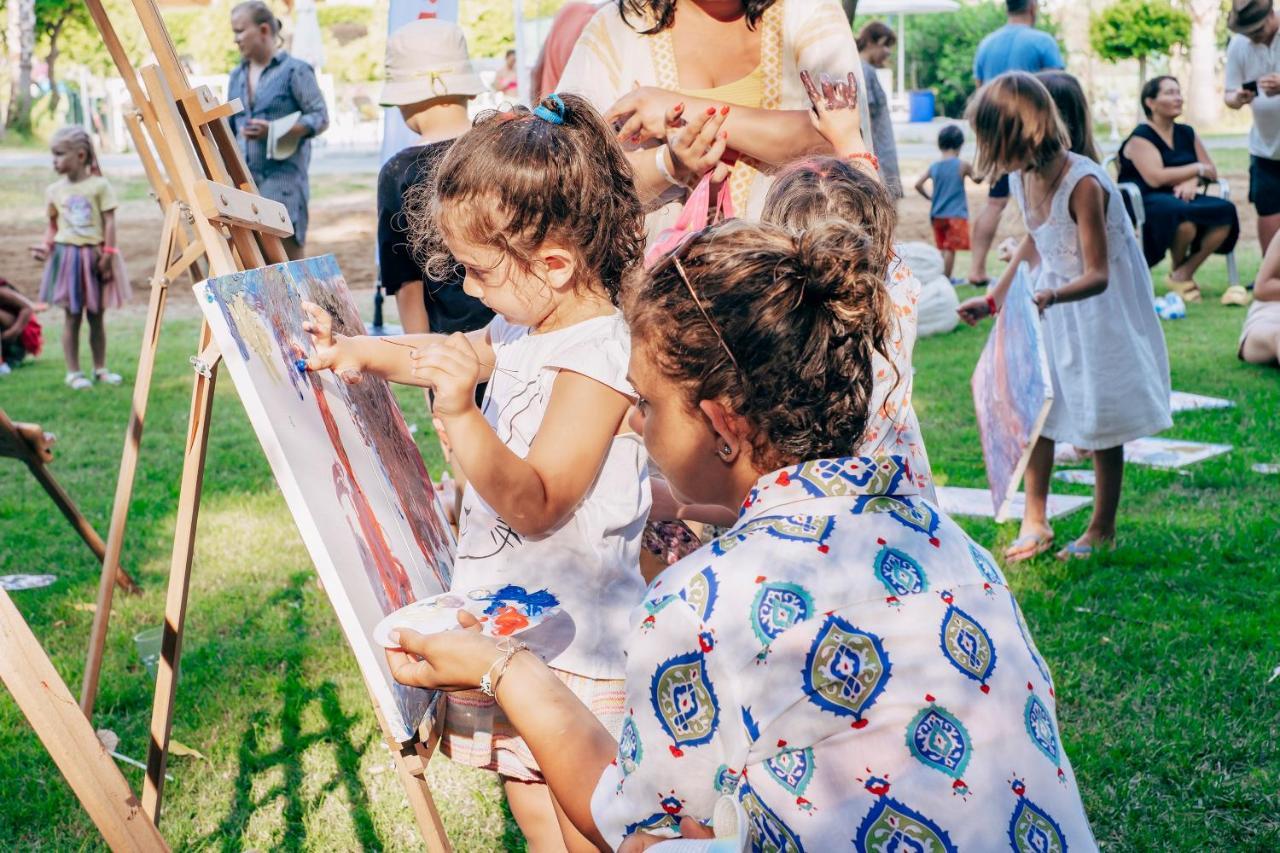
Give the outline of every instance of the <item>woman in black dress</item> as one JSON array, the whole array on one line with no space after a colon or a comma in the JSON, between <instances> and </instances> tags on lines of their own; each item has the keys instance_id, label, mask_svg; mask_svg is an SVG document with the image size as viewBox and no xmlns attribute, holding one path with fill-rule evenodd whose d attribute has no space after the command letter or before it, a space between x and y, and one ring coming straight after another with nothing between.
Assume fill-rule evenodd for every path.
<instances>
[{"instance_id":1,"label":"woman in black dress","mask_svg":"<svg viewBox=\"0 0 1280 853\"><path fill-rule=\"evenodd\" d=\"M1145 257L1149 266L1156 266L1168 251L1172 267L1167 279L1168 287L1182 294L1187 301L1200 301L1200 292L1193 275L1212 253L1226 254L1233 249L1239 234L1238 212L1230 201L1201 194L1202 185L1217 179L1217 169L1192 127L1175 121L1182 114L1183 100L1178 81L1166 75L1150 80L1142 87L1141 102L1147 121L1138 125L1121 146L1119 181L1135 183L1141 191L1146 217L1142 236ZM1228 293L1223 302L1237 302L1234 294Z\"/></svg>"}]
</instances>

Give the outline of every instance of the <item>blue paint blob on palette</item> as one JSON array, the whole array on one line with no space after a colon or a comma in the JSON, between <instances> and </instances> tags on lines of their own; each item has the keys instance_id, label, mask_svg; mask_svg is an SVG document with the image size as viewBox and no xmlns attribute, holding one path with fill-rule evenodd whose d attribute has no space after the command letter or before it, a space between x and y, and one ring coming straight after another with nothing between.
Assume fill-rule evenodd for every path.
<instances>
[{"instance_id":1,"label":"blue paint blob on palette","mask_svg":"<svg viewBox=\"0 0 1280 853\"><path fill-rule=\"evenodd\" d=\"M412 603L383 618L375 627L373 633L374 641L385 648L400 648L390 637L391 631L400 628L407 628L422 634L438 633L459 628L458 613L467 611L481 623L481 633L495 638L517 634L536 626L560 612L560 603L557 597L546 589L530 590L514 585L506 585L496 590L475 589L463 594L448 592Z\"/></svg>"}]
</instances>

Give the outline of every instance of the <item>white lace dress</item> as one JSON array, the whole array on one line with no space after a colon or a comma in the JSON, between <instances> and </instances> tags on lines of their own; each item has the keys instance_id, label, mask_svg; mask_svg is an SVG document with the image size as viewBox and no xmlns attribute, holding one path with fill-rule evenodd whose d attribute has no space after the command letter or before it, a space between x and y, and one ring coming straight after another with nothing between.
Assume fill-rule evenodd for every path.
<instances>
[{"instance_id":1,"label":"white lace dress","mask_svg":"<svg viewBox=\"0 0 1280 853\"><path fill-rule=\"evenodd\" d=\"M1083 272L1078 229L1069 212L1070 195L1081 178L1092 175L1107 193L1106 234L1109 274L1107 290L1089 299L1050 306L1044 313L1044 330L1055 398L1043 430L1044 436L1090 450L1111 448L1171 427L1169 366L1164 336L1155 312L1152 281L1140 245L1133 232L1118 190L1100 165L1080 155L1068 154L1070 164L1042 224L1031 222L1019 173L1011 174L1010 188L1042 260L1033 286L1037 290L1061 288Z\"/></svg>"}]
</instances>

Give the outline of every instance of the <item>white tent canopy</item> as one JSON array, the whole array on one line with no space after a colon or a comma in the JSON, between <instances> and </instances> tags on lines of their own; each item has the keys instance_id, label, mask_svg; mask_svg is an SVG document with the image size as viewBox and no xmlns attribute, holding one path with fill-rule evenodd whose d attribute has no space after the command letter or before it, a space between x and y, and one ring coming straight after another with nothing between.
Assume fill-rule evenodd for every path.
<instances>
[{"instance_id":1,"label":"white tent canopy","mask_svg":"<svg viewBox=\"0 0 1280 853\"><path fill-rule=\"evenodd\" d=\"M905 60L906 46L905 15L912 14L947 13L956 11L960 4L955 0L863 0L857 4L857 15L898 15L897 41L897 89L899 99L905 99Z\"/></svg>"}]
</instances>

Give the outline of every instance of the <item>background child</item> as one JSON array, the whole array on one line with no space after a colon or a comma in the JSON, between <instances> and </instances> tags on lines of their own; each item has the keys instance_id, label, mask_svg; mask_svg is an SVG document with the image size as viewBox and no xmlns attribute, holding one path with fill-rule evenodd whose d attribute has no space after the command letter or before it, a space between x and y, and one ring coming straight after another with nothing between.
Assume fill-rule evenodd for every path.
<instances>
[{"instance_id":1,"label":"background child","mask_svg":"<svg viewBox=\"0 0 1280 853\"><path fill-rule=\"evenodd\" d=\"M435 411L449 433L454 461L469 480L463 500L453 584L458 592L515 585L529 592L545 589L559 600L563 612L540 627L539 653L555 667L555 673L616 737L622 724L623 630L645 589L638 567L640 536L650 505L646 455L639 438L622 424L633 393L627 375L629 337L616 301L622 282L640 263L644 223L626 159L610 130L584 99L550 96L535 109L486 114L450 148L439 168L430 222L414 222L415 232L435 231L465 272L465 290L498 313L486 329L468 335L404 337L407 348L373 338L333 338L327 315L311 306L316 353L309 365L355 379L363 371L434 390ZM500 773L513 814L533 849L592 849L567 820L559 820L537 762L490 696L473 691L449 696L441 749L454 760ZM489 379L483 410L474 401L476 383Z\"/></svg>"},{"instance_id":2,"label":"background child","mask_svg":"<svg viewBox=\"0 0 1280 853\"><path fill-rule=\"evenodd\" d=\"M914 187L924 198L931 200L930 215L936 246L943 255L945 275L951 278L957 251L968 251L970 247L967 199L965 193L965 177L980 182L981 178L975 176L972 165L959 157L964 143L964 133L957 125L948 125L940 130L937 142L943 158L930 165L926 173L920 176ZM932 181L932 193L924 187ZM952 279L953 284L960 284L960 280Z\"/></svg>"},{"instance_id":3,"label":"background child","mask_svg":"<svg viewBox=\"0 0 1280 853\"><path fill-rule=\"evenodd\" d=\"M1025 473L1026 509L1019 536L1005 552L1007 561L1026 560L1050 548L1054 537L1045 515L1055 441L1064 441L1093 452L1096 481L1093 514L1084 535L1058 553L1060 559L1089 556L1097 545L1113 541L1123 475L1123 443L1167 429L1171 425L1169 365L1163 334L1153 308L1153 288L1149 272L1118 191L1098 163L1069 151L1070 139L1048 91L1035 77L1018 71L1000 76L980 90L968 113L978 141L977 169L982 173L1009 172L1012 194L1022 211L1028 234L1000 281L987 296L970 299L958 307L962 318L971 325L999 309L1020 263L1037 253L1040 259L1034 285L1036 303L1042 315L1055 399Z\"/></svg>"},{"instance_id":4,"label":"background child","mask_svg":"<svg viewBox=\"0 0 1280 853\"><path fill-rule=\"evenodd\" d=\"M102 176L91 139L83 127L73 126L57 130L50 143L54 169L61 177L46 190L49 224L44 244L31 247L36 261L47 261L41 287L41 299L63 307L66 313L63 347L67 368L66 385L78 391L92 386L80 367L79 337L82 318L87 316L93 365L93 381L119 385L122 377L107 369L104 312L109 307L119 307L129 299L130 289L122 259L115 244L115 194L106 178Z\"/></svg>"},{"instance_id":5,"label":"background child","mask_svg":"<svg viewBox=\"0 0 1280 853\"><path fill-rule=\"evenodd\" d=\"M6 376L28 356L38 356L42 347L41 327L35 317L35 306L12 286L6 279L0 277L0 377Z\"/></svg>"}]
</instances>

